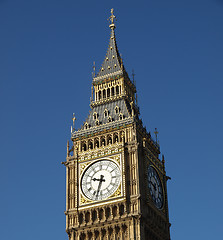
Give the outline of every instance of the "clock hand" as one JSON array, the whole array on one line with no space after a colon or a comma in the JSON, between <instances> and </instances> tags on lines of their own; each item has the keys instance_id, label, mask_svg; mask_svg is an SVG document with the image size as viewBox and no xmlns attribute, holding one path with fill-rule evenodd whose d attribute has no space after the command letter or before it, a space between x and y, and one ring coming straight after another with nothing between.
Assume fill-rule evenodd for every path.
<instances>
[{"instance_id":1,"label":"clock hand","mask_svg":"<svg viewBox=\"0 0 223 240\"><path fill-rule=\"evenodd\" d=\"M105 181L105 179L102 179L105 177L102 175L100 175L99 183L96 196L95 199L97 199L101 186L103 181ZM96 180L97 180L97 179L96 178Z\"/></svg>"},{"instance_id":2,"label":"clock hand","mask_svg":"<svg viewBox=\"0 0 223 240\"><path fill-rule=\"evenodd\" d=\"M151 181L152 187L153 185L155 192L157 189L156 184L155 184L152 182Z\"/></svg>"},{"instance_id":3,"label":"clock hand","mask_svg":"<svg viewBox=\"0 0 223 240\"><path fill-rule=\"evenodd\" d=\"M103 181L104 183L105 179L101 178L100 179L94 178L91 180L96 181ZM101 176L105 177L102 175L101 175Z\"/></svg>"}]
</instances>

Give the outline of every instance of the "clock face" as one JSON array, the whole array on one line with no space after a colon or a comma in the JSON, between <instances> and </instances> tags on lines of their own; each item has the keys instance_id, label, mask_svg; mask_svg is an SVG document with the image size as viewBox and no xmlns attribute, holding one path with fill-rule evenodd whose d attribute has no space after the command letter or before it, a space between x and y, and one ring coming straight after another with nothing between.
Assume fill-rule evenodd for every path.
<instances>
[{"instance_id":1,"label":"clock face","mask_svg":"<svg viewBox=\"0 0 223 240\"><path fill-rule=\"evenodd\" d=\"M88 199L93 200L102 200L107 198L113 194L116 191L120 184L121 178L121 173L120 169L118 165L112 161L108 160L99 160L90 165L85 171L82 176L81 181L81 188L83 193Z\"/></svg>"},{"instance_id":2,"label":"clock face","mask_svg":"<svg viewBox=\"0 0 223 240\"><path fill-rule=\"evenodd\" d=\"M158 174L155 169L151 166L149 166L148 169L148 186L150 193L151 196L157 208L160 209L163 207L164 200L163 195L163 191L161 182Z\"/></svg>"}]
</instances>

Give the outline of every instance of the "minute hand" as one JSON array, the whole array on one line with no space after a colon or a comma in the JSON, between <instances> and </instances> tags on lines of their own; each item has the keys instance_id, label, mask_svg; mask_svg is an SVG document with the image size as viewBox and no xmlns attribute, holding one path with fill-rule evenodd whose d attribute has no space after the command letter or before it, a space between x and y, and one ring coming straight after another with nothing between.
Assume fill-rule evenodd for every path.
<instances>
[{"instance_id":1,"label":"minute hand","mask_svg":"<svg viewBox=\"0 0 223 240\"><path fill-rule=\"evenodd\" d=\"M95 199L97 199L101 186L103 181L105 181L105 179L103 179L104 177L105 176L101 175L99 181L99 183L96 196Z\"/></svg>"}]
</instances>

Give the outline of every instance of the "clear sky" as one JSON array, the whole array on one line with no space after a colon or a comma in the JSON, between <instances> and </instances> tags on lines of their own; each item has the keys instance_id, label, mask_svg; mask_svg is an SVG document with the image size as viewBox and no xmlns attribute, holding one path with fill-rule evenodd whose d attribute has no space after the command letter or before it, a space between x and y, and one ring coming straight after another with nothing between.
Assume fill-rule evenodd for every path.
<instances>
[{"instance_id":1,"label":"clear sky","mask_svg":"<svg viewBox=\"0 0 223 240\"><path fill-rule=\"evenodd\" d=\"M70 137L70 128L72 121L72 113L76 112L76 126L80 127L90 110L89 105L92 66L94 60L98 70L103 60L108 44L110 31L107 20L112 7L117 18L116 33L119 51L123 54L124 64L130 75L134 68L140 108L143 123L152 134L157 126L162 153L165 155L167 174L173 179L168 182L168 193L171 228L171 236L173 240L203 239L222 239L223 193L222 178L223 160L222 156L223 140L223 4L223 0L151 0L143 1L121 0L117 1L33 0L0 0L0 127L1 164L0 173L1 190L0 207L0 239L15 240L31 240L67 239L65 231L65 168L60 164L66 158L66 142Z\"/></svg>"}]
</instances>

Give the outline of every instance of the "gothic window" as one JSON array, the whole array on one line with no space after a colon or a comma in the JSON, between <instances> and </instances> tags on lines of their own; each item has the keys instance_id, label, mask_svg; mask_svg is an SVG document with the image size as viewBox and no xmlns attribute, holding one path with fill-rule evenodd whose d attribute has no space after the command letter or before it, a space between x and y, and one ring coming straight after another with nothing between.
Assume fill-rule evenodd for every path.
<instances>
[{"instance_id":1,"label":"gothic window","mask_svg":"<svg viewBox=\"0 0 223 240\"><path fill-rule=\"evenodd\" d=\"M92 141L90 141L88 147L89 149L93 149L93 145Z\"/></svg>"},{"instance_id":2,"label":"gothic window","mask_svg":"<svg viewBox=\"0 0 223 240\"><path fill-rule=\"evenodd\" d=\"M121 112L119 115L119 120L123 120L124 118L123 114Z\"/></svg>"},{"instance_id":3,"label":"gothic window","mask_svg":"<svg viewBox=\"0 0 223 240\"><path fill-rule=\"evenodd\" d=\"M110 208L108 206L106 209L106 218L109 218L111 215Z\"/></svg>"},{"instance_id":4,"label":"gothic window","mask_svg":"<svg viewBox=\"0 0 223 240\"><path fill-rule=\"evenodd\" d=\"M100 209L99 212L99 218L100 220L104 219L104 213L103 209Z\"/></svg>"},{"instance_id":5,"label":"gothic window","mask_svg":"<svg viewBox=\"0 0 223 240\"><path fill-rule=\"evenodd\" d=\"M94 210L92 213L92 217L93 223L97 218L97 212Z\"/></svg>"},{"instance_id":6,"label":"gothic window","mask_svg":"<svg viewBox=\"0 0 223 240\"><path fill-rule=\"evenodd\" d=\"M88 123L85 123L84 128L85 129L87 129L89 127Z\"/></svg>"},{"instance_id":7,"label":"gothic window","mask_svg":"<svg viewBox=\"0 0 223 240\"><path fill-rule=\"evenodd\" d=\"M104 136L101 140L101 146L105 146L105 139Z\"/></svg>"},{"instance_id":8,"label":"gothic window","mask_svg":"<svg viewBox=\"0 0 223 240\"><path fill-rule=\"evenodd\" d=\"M100 124L98 119L97 121L96 119L95 123L97 127L99 124Z\"/></svg>"},{"instance_id":9,"label":"gothic window","mask_svg":"<svg viewBox=\"0 0 223 240\"><path fill-rule=\"evenodd\" d=\"M116 95L119 95L119 86L116 86Z\"/></svg>"},{"instance_id":10,"label":"gothic window","mask_svg":"<svg viewBox=\"0 0 223 240\"><path fill-rule=\"evenodd\" d=\"M101 89L98 93L98 97L100 101L101 99Z\"/></svg>"},{"instance_id":11,"label":"gothic window","mask_svg":"<svg viewBox=\"0 0 223 240\"><path fill-rule=\"evenodd\" d=\"M82 151L86 151L87 150L87 146L85 142L82 142L81 146L82 144L82 149L81 147Z\"/></svg>"},{"instance_id":12,"label":"gothic window","mask_svg":"<svg viewBox=\"0 0 223 240\"><path fill-rule=\"evenodd\" d=\"M99 146L99 140L97 139L95 139L95 147L98 148Z\"/></svg>"},{"instance_id":13,"label":"gothic window","mask_svg":"<svg viewBox=\"0 0 223 240\"><path fill-rule=\"evenodd\" d=\"M112 139L110 135L109 135L107 140L107 144L112 144Z\"/></svg>"},{"instance_id":14,"label":"gothic window","mask_svg":"<svg viewBox=\"0 0 223 240\"><path fill-rule=\"evenodd\" d=\"M108 122L111 122L112 120L111 116L108 117Z\"/></svg>"},{"instance_id":15,"label":"gothic window","mask_svg":"<svg viewBox=\"0 0 223 240\"><path fill-rule=\"evenodd\" d=\"M85 220L87 224L90 220L90 213L88 211L85 215Z\"/></svg>"},{"instance_id":16,"label":"gothic window","mask_svg":"<svg viewBox=\"0 0 223 240\"><path fill-rule=\"evenodd\" d=\"M115 113L118 114L119 112L119 107L117 105L115 108Z\"/></svg>"},{"instance_id":17,"label":"gothic window","mask_svg":"<svg viewBox=\"0 0 223 240\"><path fill-rule=\"evenodd\" d=\"M97 114L98 113L94 112L93 117L94 120L98 119L97 118Z\"/></svg>"},{"instance_id":18,"label":"gothic window","mask_svg":"<svg viewBox=\"0 0 223 240\"><path fill-rule=\"evenodd\" d=\"M82 212L79 216L79 223L82 224L83 222L83 216Z\"/></svg>"},{"instance_id":19,"label":"gothic window","mask_svg":"<svg viewBox=\"0 0 223 240\"><path fill-rule=\"evenodd\" d=\"M111 90L111 96L114 96L114 87L112 87Z\"/></svg>"},{"instance_id":20,"label":"gothic window","mask_svg":"<svg viewBox=\"0 0 223 240\"><path fill-rule=\"evenodd\" d=\"M104 117L108 117L109 113L108 115L108 110L106 108L104 111Z\"/></svg>"},{"instance_id":21,"label":"gothic window","mask_svg":"<svg viewBox=\"0 0 223 240\"><path fill-rule=\"evenodd\" d=\"M113 216L116 217L117 215L117 206L114 206L112 209Z\"/></svg>"},{"instance_id":22,"label":"gothic window","mask_svg":"<svg viewBox=\"0 0 223 240\"><path fill-rule=\"evenodd\" d=\"M122 215L124 214L124 205L122 203L119 208L119 214Z\"/></svg>"},{"instance_id":23,"label":"gothic window","mask_svg":"<svg viewBox=\"0 0 223 240\"><path fill-rule=\"evenodd\" d=\"M108 88L107 91L107 97L110 97L110 88Z\"/></svg>"},{"instance_id":24,"label":"gothic window","mask_svg":"<svg viewBox=\"0 0 223 240\"><path fill-rule=\"evenodd\" d=\"M118 135L116 133L114 136L114 142L118 142Z\"/></svg>"},{"instance_id":25,"label":"gothic window","mask_svg":"<svg viewBox=\"0 0 223 240\"><path fill-rule=\"evenodd\" d=\"M106 97L106 90L104 88L103 93L103 99L107 98Z\"/></svg>"}]
</instances>

